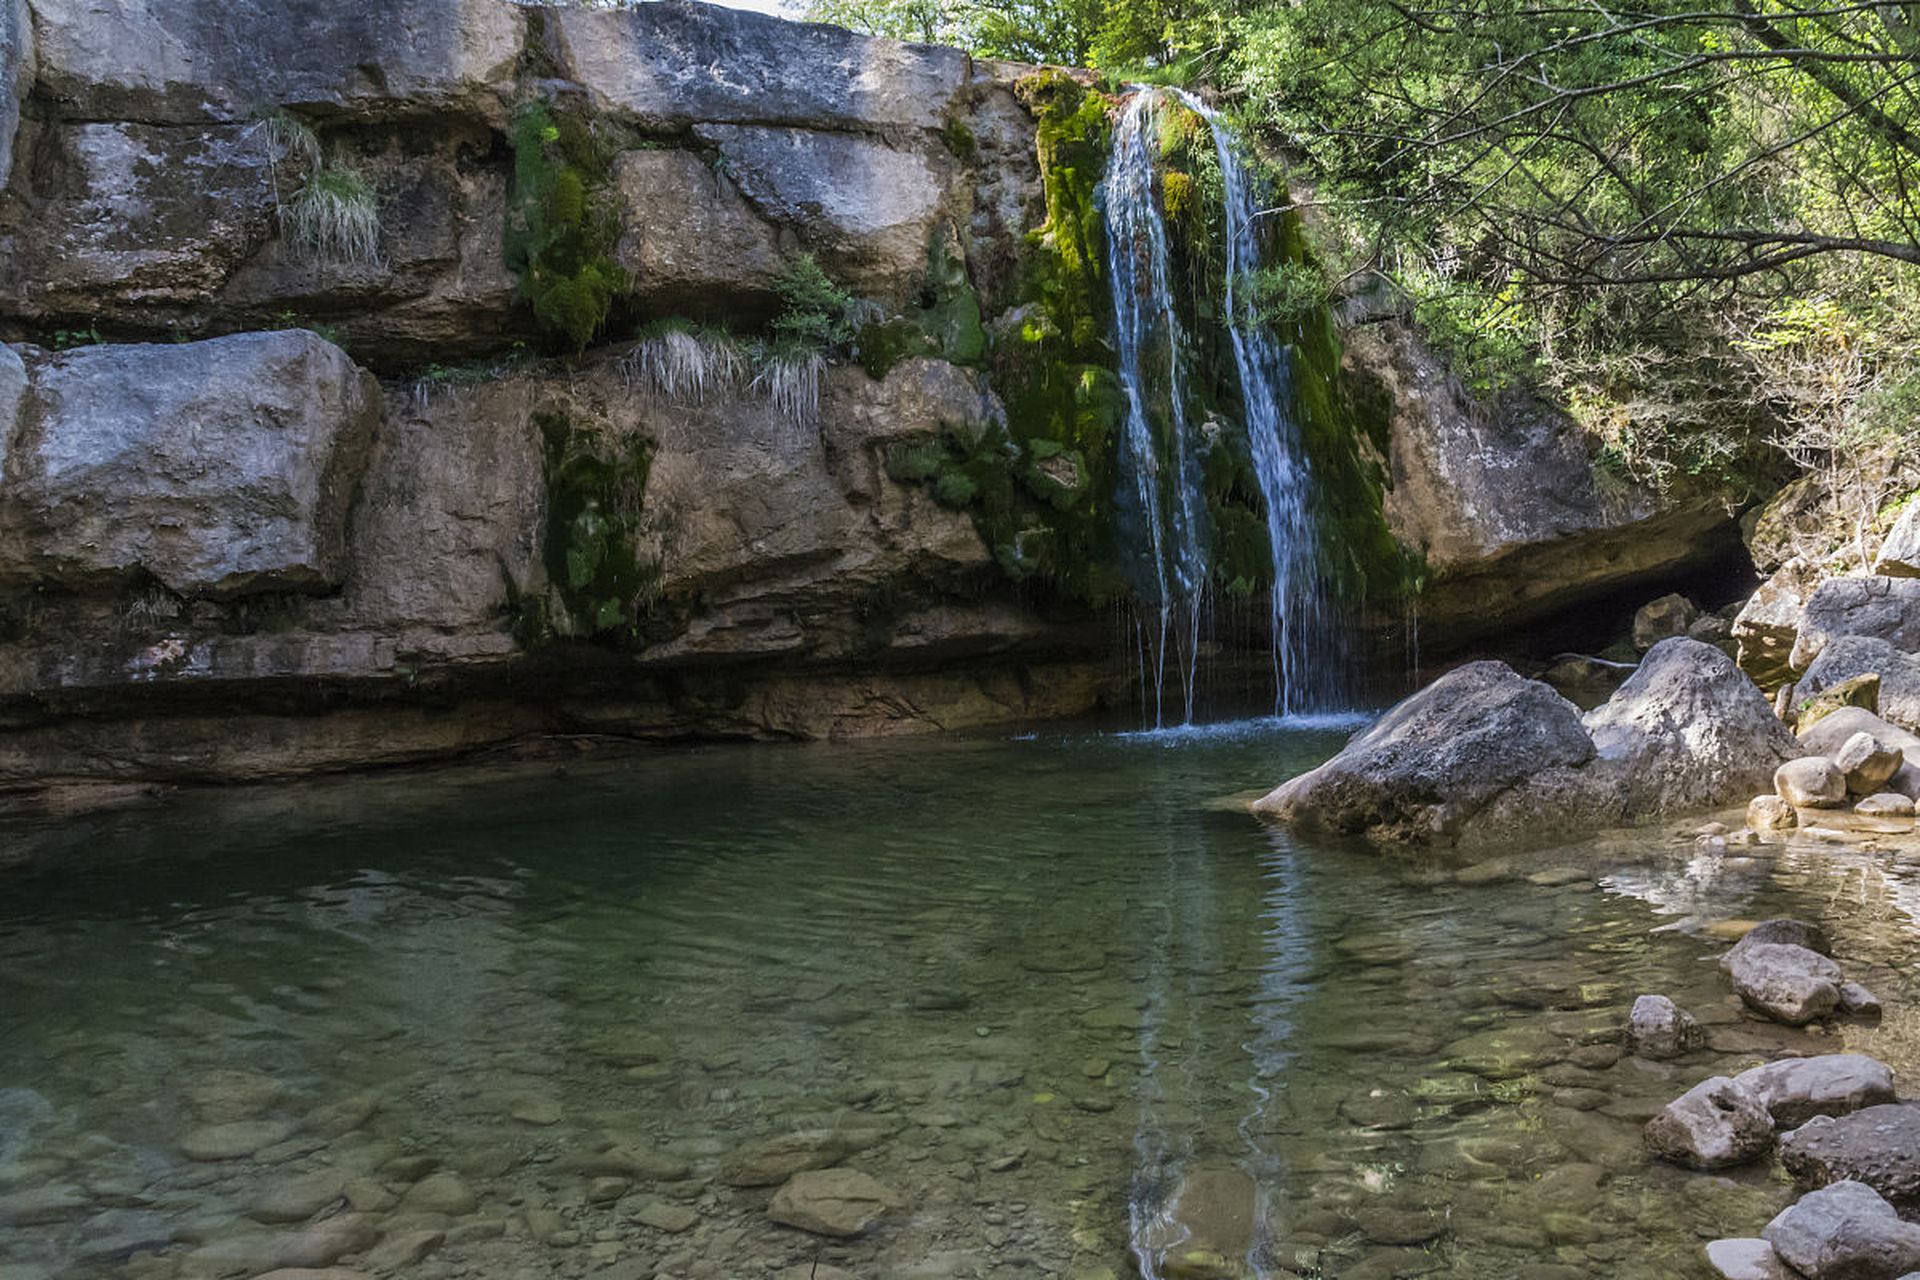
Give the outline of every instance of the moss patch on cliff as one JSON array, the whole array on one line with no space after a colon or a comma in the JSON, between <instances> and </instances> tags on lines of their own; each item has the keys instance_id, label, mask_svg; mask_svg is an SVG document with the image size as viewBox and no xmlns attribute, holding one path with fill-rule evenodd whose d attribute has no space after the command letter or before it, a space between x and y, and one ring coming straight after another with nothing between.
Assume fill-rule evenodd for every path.
<instances>
[{"instance_id":1,"label":"moss patch on cliff","mask_svg":"<svg viewBox=\"0 0 1920 1280\"><path fill-rule=\"evenodd\" d=\"M616 300L628 287L627 276L610 255L618 234L618 209L608 182L608 156L587 122L576 114L533 101L514 113L508 136L514 157L514 175L507 217L505 249L507 265L519 275L519 295L531 304L536 321L556 344L576 354L584 350L605 323Z\"/></svg>"},{"instance_id":2,"label":"moss patch on cliff","mask_svg":"<svg viewBox=\"0 0 1920 1280\"><path fill-rule=\"evenodd\" d=\"M533 630L564 636L620 641L635 638L640 620L657 596L660 580L659 565L641 554L642 506L652 453L651 442L637 435L618 436L579 422L565 412L551 409L534 416L542 437L547 500L544 561L551 587L550 602L544 617L534 620Z\"/></svg>"}]
</instances>

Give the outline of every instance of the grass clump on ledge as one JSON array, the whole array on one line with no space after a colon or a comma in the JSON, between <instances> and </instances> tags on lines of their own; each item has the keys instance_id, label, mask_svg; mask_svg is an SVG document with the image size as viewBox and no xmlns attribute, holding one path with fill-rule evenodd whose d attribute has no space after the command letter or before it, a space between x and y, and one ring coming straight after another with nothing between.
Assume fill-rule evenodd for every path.
<instances>
[{"instance_id":1,"label":"grass clump on ledge","mask_svg":"<svg viewBox=\"0 0 1920 1280\"><path fill-rule=\"evenodd\" d=\"M378 198L371 183L360 172L349 167L321 167L313 170L302 188L282 210L283 225L295 239L320 258L343 262L374 264L380 262Z\"/></svg>"},{"instance_id":2,"label":"grass clump on ledge","mask_svg":"<svg viewBox=\"0 0 1920 1280\"><path fill-rule=\"evenodd\" d=\"M629 353L621 360L621 367L630 384L637 381L649 392L678 403L698 403L736 389L744 374L746 359L739 343L724 331L702 328L682 320L672 319L655 323L642 329Z\"/></svg>"}]
</instances>

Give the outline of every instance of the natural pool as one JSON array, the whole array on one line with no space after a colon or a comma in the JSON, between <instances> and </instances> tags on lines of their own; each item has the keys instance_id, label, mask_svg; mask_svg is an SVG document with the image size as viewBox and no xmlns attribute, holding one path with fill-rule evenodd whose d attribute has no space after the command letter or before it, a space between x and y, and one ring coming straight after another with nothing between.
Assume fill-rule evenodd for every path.
<instances>
[{"instance_id":1,"label":"natural pool","mask_svg":"<svg viewBox=\"0 0 1920 1280\"><path fill-rule=\"evenodd\" d=\"M718 748L175 795L165 805L6 828L9 851L31 860L0 879L0 1216L0 1276L247 1277L292 1264L411 1276L937 1280L968 1277L1266 1276L1677 1277L1700 1275L1703 1240L1755 1232L1789 1195L1764 1169L1721 1178L1650 1165L1638 1147L1643 1118L1696 1080L1790 1049L1863 1051L1920 1070L1909 961L1920 918L1920 873L1884 856L1809 845L1701 856L1669 827L1532 857L1502 877L1307 843L1260 829L1218 798L1274 782L1331 754L1345 730L1256 725L1138 737L1077 731L823 747ZM1816 1037L1744 1020L1713 963L1715 922L1786 912L1830 923L1848 969L1888 1001L1885 1023ZM885 1203L803 1203L825 1218L889 1209L865 1236L835 1240L768 1220L776 1183L794 1166L832 1162L878 1181ZM1618 1033L1635 994L1666 992L1710 1024L1714 1051L1662 1066L1619 1056Z\"/></svg>"}]
</instances>

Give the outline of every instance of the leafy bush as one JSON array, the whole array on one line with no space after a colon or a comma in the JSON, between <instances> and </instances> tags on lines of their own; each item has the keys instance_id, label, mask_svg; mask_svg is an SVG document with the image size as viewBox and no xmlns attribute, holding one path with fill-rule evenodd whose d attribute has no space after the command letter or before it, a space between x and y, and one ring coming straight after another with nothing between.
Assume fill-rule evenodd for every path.
<instances>
[{"instance_id":1,"label":"leafy bush","mask_svg":"<svg viewBox=\"0 0 1920 1280\"><path fill-rule=\"evenodd\" d=\"M529 103L516 111L508 134L515 162L507 231L507 265L519 274L519 295L530 303L539 326L578 355L604 326L616 298L628 289L627 274L613 261L610 251L618 232L617 211L605 189L606 159L587 125L573 116L557 116L543 103Z\"/></svg>"}]
</instances>

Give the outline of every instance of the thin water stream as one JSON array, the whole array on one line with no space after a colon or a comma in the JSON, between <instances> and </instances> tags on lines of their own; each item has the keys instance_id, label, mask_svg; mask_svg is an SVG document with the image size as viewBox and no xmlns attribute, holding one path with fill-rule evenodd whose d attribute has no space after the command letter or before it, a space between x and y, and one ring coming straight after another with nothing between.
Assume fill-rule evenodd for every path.
<instances>
[{"instance_id":1,"label":"thin water stream","mask_svg":"<svg viewBox=\"0 0 1920 1280\"><path fill-rule=\"evenodd\" d=\"M254 1275L293 1262L412 1277L788 1280L1061 1277L1688 1277L1704 1238L1754 1231L1789 1194L1762 1169L1711 1178L1649 1164L1637 1134L1650 1111L1696 1080L1784 1050L1856 1048L1919 1071L1910 956L1920 909L1920 873L1867 855L1792 847L1708 860L1661 831L1547 854L1490 883L1462 883L1453 870L1265 833L1219 798L1304 769L1336 748L1351 722L1266 721L1148 735L1065 732L819 748L733 748L183 794L159 807L6 827L7 849L28 862L0 880L0 1272L11 1279ZM1787 910L1831 923L1847 967L1889 1001L1886 1022L1820 1039L1748 1021L1727 998L1709 925ZM772 1220L795 1160L863 1174L882 1186L888 1211L860 1235L839 1239ZM1668 992L1711 1026L1714 1050L1665 1066L1621 1057L1618 1033L1632 997Z\"/></svg>"}]
</instances>

